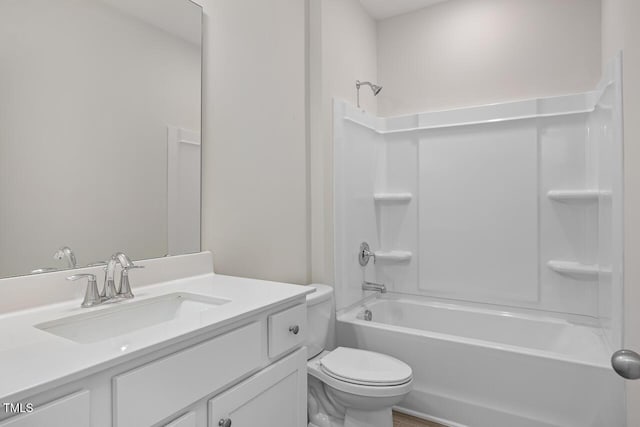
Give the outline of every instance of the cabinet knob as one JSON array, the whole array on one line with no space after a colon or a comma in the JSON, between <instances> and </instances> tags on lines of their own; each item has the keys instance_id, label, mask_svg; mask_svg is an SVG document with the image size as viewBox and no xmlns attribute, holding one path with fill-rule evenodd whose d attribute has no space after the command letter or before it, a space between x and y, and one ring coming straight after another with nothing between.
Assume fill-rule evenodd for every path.
<instances>
[{"instance_id":1,"label":"cabinet knob","mask_svg":"<svg viewBox=\"0 0 640 427\"><path fill-rule=\"evenodd\" d=\"M292 334L296 335L298 334L300 329L298 325L294 325L289 327L289 332L294 333Z\"/></svg>"},{"instance_id":2,"label":"cabinet knob","mask_svg":"<svg viewBox=\"0 0 640 427\"><path fill-rule=\"evenodd\" d=\"M231 427L232 423L232 420L229 418L222 418L224 419L220 419L218 425L221 427Z\"/></svg>"}]
</instances>

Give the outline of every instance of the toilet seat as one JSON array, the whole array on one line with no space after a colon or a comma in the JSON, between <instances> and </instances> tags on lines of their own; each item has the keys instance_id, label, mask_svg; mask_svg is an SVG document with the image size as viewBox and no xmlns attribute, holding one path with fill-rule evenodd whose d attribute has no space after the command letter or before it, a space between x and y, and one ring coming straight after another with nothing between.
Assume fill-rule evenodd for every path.
<instances>
[{"instance_id":1,"label":"toilet seat","mask_svg":"<svg viewBox=\"0 0 640 427\"><path fill-rule=\"evenodd\" d=\"M368 384L359 384L338 378L334 375L330 375L321 365L321 360L333 352L326 351L308 361L307 367L309 375L313 376L328 386L343 392L365 397L384 397L404 395L408 393L412 388L413 384L413 380L412 376L404 383L397 385L386 385L378 383L374 385Z\"/></svg>"},{"instance_id":2,"label":"toilet seat","mask_svg":"<svg viewBox=\"0 0 640 427\"><path fill-rule=\"evenodd\" d=\"M412 380L412 370L406 363L387 355L353 348L339 347L320 359L320 367L328 375L339 380L359 385L370 386L395 386L404 384Z\"/></svg>"}]
</instances>

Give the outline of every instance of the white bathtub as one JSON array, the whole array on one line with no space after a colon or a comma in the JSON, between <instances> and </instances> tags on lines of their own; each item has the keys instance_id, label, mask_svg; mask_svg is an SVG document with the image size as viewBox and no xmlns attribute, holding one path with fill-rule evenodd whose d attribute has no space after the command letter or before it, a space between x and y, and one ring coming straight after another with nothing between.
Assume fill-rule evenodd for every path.
<instances>
[{"instance_id":1,"label":"white bathtub","mask_svg":"<svg viewBox=\"0 0 640 427\"><path fill-rule=\"evenodd\" d=\"M397 410L453 426L488 427L624 427L624 382L609 368L609 353L600 329L542 315L517 313L433 301L425 298L387 295L338 315L337 338L339 345L356 347L390 354L410 364L414 370L415 388ZM365 309L372 311L372 321L366 321L363 317Z\"/></svg>"}]
</instances>

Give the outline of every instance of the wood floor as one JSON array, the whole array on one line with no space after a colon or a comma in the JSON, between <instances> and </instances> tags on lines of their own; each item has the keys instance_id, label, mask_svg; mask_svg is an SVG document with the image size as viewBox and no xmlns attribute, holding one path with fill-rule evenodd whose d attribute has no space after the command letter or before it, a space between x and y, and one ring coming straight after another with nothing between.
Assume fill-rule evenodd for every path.
<instances>
[{"instance_id":1,"label":"wood floor","mask_svg":"<svg viewBox=\"0 0 640 427\"><path fill-rule=\"evenodd\" d=\"M394 427L446 427L439 424L428 421L423 420L407 415L395 412L393 414Z\"/></svg>"}]
</instances>

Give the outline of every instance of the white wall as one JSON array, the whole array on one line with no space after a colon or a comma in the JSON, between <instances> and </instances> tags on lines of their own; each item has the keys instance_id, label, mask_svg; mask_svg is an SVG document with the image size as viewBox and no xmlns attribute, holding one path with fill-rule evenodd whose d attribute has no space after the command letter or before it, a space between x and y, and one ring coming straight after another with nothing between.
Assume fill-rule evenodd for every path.
<instances>
[{"instance_id":1,"label":"white wall","mask_svg":"<svg viewBox=\"0 0 640 427\"><path fill-rule=\"evenodd\" d=\"M333 145L332 98L347 99L355 105L356 99L355 80L377 81L377 57L376 24L363 8L358 0L323 0L311 2L310 17L310 121L311 225L312 281L333 284ZM361 92L361 106L369 112L375 113L377 109L377 100L368 88L364 87Z\"/></svg>"},{"instance_id":2,"label":"white wall","mask_svg":"<svg viewBox=\"0 0 640 427\"><path fill-rule=\"evenodd\" d=\"M216 269L218 273L305 284L308 280L308 209L305 83L306 54L305 1L296 0L199 0L205 11L205 36L203 158L203 249L214 252Z\"/></svg>"},{"instance_id":3,"label":"white wall","mask_svg":"<svg viewBox=\"0 0 640 427\"><path fill-rule=\"evenodd\" d=\"M322 0L323 67L325 88L328 95L356 103L356 95L355 80L377 82L377 39L376 23L363 8L359 0ZM371 113L376 115L377 107L376 99L368 88L361 88L361 107Z\"/></svg>"},{"instance_id":4,"label":"white wall","mask_svg":"<svg viewBox=\"0 0 640 427\"><path fill-rule=\"evenodd\" d=\"M610 58L617 50L623 49L624 146L625 228L625 257L624 274L625 290L624 294L625 304L624 346L640 353L640 262L640 194L640 156L640 27L637 22L640 15L640 3L636 0L602 0L602 19L603 59ZM640 381L627 381L627 397L628 427L640 425L640 409L637 404L640 399Z\"/></svg>"},{"instance_id":5,"label":"white wall","mask_svg":"<svg viewBox=\"0 0 640 427\"><path fill-rule=\"evenodd\" d=\"M0 276L23 274L40 267L67 267L63 261L54 261L52 255L62 244L74 248L80 265L104 260L117 250L123 250L134 259L161 257L167 253L167 124L198 131L200 127L200 46L98 1L60 0L26 0L2 3L0 15L0 55L3 63L0 74L0 221ZM198 23L198 9L187 4L191 17Z\"/></svg>"},{"instance_id":6,"label":"white wall","mask_svg":"<svg viewBox=\"0 0 640 427\"><path fill-rule=\"evenodd\" d=\"M592 89L600 78L600 0L451 0L411 13L380 21L378 25L378 78L384 89L379 97L378 111L380 116L388 116L429 111L578 92Z\"/></svg>"},{"instance_id":7,"label":"white wall","mask_svg":"<svg viewBox=\"0 0 640 427\"><path fill-rule=\"evenodd\" d=\"M377 80L376 24L362 8L358 0L326 0L309 2L309 17L305 23L305 2L293 0L260 1L196 0L204 7L205 27L203 126L203 248L214 253L216 269L219 273L301 283L309 281L333 283L332 98L333 96L355 101L355 80ZM363 92L362 106L375 113L377 99ZM306 148L305 97L308 93L310 102L308 127L310 146ZM305 87L305 72L313 84Z\"/></svg>"}]
</instances>

